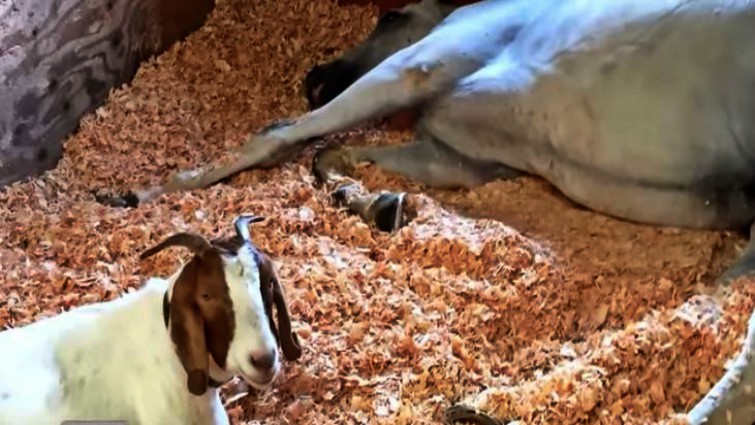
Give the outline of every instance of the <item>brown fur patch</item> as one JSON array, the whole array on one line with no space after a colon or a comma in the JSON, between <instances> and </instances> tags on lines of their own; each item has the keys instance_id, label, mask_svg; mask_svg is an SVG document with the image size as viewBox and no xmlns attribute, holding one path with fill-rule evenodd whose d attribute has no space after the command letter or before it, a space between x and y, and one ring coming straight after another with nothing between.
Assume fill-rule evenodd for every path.
<instances>
[{"instance_id":1,"label":"brown fur patch","mask_svg":"<svg viewBox=\"0 0 755 425\"><path fill-rule=\"evenodd\" d=\"M192 250L195 255L184 267L175 282L170 300L170 335L177 348L177 355L188 375L187 386L194 395L201 395L206 391L209 380L209 355L221 367L225 367L227 356L235 329L233 306L225 277L221 252L222 248L212 245L199 235L187 233L178 233L144 252L141 257L145 258L171 246L183 246Z\"/></svg>"},{"instance_id":2,"label":"brown fur patch","mask_svg":"<svg viewBox=\"0 0 755 425\"><path fill-rule=\"evenodd\" d=\"M227 356L234 333L235 327L233 307L223 269L221 254L216 248L208 251L202 256L196 256L185 266L174 287L171 299L171 337L176 344L178 357L189 374L199 370L209 379L208 353L220 367L225 367ZM208 380L204 380L201 387L189 388L194 393L204 393ZM196 380L194 385L198 385L200 381Z\"/></svg>"}]
</instances>

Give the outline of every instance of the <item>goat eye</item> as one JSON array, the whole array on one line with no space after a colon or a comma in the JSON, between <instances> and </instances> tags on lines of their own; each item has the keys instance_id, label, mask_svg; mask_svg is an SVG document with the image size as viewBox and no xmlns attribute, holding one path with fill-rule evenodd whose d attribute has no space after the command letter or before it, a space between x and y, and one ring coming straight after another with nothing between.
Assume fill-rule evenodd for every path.
<instances>
[{"instance_id":1,"label":"goat eye","mask_svg":"<svg viewBox=\"0 0 755 425\"><path fill-rule=\"evenodd\" d=\"M212 300L212 296L209 294L203 294L202 293L201 298L204 301L208 301Z\"/></svg>"}]
</instances>

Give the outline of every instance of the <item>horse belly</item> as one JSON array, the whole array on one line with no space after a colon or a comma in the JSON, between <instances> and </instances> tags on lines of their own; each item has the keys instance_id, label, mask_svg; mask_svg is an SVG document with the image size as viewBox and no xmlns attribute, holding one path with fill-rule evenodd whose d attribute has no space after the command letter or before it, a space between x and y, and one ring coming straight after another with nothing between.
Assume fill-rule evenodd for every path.
<instances>
[{"instance_id":1,"label":"horse belly","mask_svg":"<svg viewBox=\"0 0 755 425\"><path fill-rule=\"evenodd\" d=\"M512 43L512 51L504 51L499 58L460 82L456 90L430 108L423 123L435 137L470 158L495 161L544 177L571 199L597 211L638 222L700 228L735 228L755 218L755 128L750 117L755 116L755 49L755 13L743 9L719 16L703 8L619 28L614 32L598 32L606 39L577 45L553 55L551 63L541 64L542 54L526 54L527 36Z\"/></svg>"},{"instance_id":2,"label":"horse belly","mask_svg":"<svg viewBox=\"0 0 755 425\"><path fill-rule=\"evenodd\" d=\"M544 72L516 101L521 108L533 112L544 141L543 151L556 153L535 156L532 167L568 195L596 209L633 220L691 227L728 227L745 225L754 218L755 196L755 95L755 10L750 10L717 16L712 10L669 17L645 31L643 37L624 40L621 33L593 49L570 52L559 57L551 72ZM649 206L650 202L668 204L674 207Z\"/></svg>"}]
</instances>

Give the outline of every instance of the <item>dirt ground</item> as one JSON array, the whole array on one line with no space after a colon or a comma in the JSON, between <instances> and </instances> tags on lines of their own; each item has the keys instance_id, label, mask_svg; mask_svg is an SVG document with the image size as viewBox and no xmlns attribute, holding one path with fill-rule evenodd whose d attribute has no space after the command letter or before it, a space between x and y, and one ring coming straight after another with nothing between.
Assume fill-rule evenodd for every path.
<instances>
[{"instance_id":1,"label":"dirt ground","mask_svg":"<svg viewBox=\"0 0 755 425\"><path fill-rule=\"evenodd\" d=\"M725 364L738 350L755 298L753 286L742 281L723 299L711 298L712 280L732 261L745 243L741 235L642 226L605 217L573 205L534 177L489 184L472 191L430 191L367 167L357 174L370 189L408 189L421 205L419 217L396 235L379 233L331 204L327 191L315 185L310 172L312 149L279 168L246 172L223 184L204 190L169 195L137 209L108 208L95 202L92 191L119 190L155 183L177 170L200 165L241 144L248 134L280 118L293 116L306 110L300 83L309 67L358 42L374 26L376 10L361 6L337 7L334 1L280 0L220 1L205 27L174 48L142 67L132 85L113 91L107 104L84 119L80 131L66 143L64 159L53 172L0 190L0 325L19 326L80 304L108 299L142 284L148 275L171 273L185 254L172 250L139 264L138 253L174 231L193 230L212 236L229 233L233 216L247 211L269 218L252 229L255 242L275 259L288 295L295 326L305 350L301 361L287 365L274 390L260 394L234 381L223 390L234 424L320 424L333 423L436 424L449 403L463 401L489 411L500 418L535 423L659 423L689 409L723 373ZM388 131L377 125L331 137L330 142L395 143L412 137L408 132Z\"/></svg>"}]
</instances>

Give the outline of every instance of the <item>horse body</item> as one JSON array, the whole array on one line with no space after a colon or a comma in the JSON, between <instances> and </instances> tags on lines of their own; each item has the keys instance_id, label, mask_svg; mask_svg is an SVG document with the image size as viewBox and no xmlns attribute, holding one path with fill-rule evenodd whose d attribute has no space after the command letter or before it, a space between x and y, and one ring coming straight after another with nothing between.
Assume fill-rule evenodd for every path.
<instances>
[{"instance_id":1,"label":"horse body","mask_svg":"<svg viewBox=\"0 0 755 425\"><path fill-rule=\"evenodd\" d=\"M488 181L529 174L541 176L574 201L596 211L635 222L693 228L736 229L749 227L755 218L755 126L751 119L755 106L755 42L755 5L747 0L541 0L488 0L456 8L446 0L424 0L384 14L371 34L363 42L330 63L313 67L305 81L310 112L260 131L240 151L233 163L180 173L163 186L136 193L129 199L145 201L166 192L206 187L247 168L272 166L288 159L312 138L348 129L410 107L421 111L416 140L397 147L355 147L323 152L316 164L318 175L362 160L434 187L472 187Z\"/></svg>"},{"instance_id":2,"label":"horse body","mask_svg":"<svg viewBox=\"0 0 755 425\"><path fill-rule=\"evenodd\" d=\"M542 176L572 200L600 212L638 222L696 228L730 229L748 227L755 217L755 124L751 124L755 103L749 88L755 87L755 9L746 2L688 1L673 0L657 1L614 0L597 4L588 0L530 2L518 0L494 0L459 8L421 40L392 54L319 109L346 107L375 116L386 110L426 102L418 127L420 140L400 150L369 151L366 157L380 166L437 187L474 186L507 173L475 171L490 169L491 163L508 168L512 177L521 172ZM376 97L390 96L386 101L362 94L363 87L380 87L379 81L401 80L406 87L397 97L389 89ZM435 163L435 172L426 170L440 148L453 167ZM359 64L359 54L345 59Z\"/></svg>"}]
</instances>

